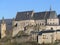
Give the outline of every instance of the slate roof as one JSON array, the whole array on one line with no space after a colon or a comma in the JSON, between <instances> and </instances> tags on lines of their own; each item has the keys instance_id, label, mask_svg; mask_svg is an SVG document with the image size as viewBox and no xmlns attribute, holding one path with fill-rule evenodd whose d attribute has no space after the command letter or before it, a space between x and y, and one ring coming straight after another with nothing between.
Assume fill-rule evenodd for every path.
<instances>
[{"instance_id":1,"label":"slate roof","mask_svg":"<svg viewBox=\"0 0 60 45\"><path fill-rule=\"evenodd\" d=\"M60 18L60 13L58 16L59 20Z\"/></svg>"},{"instance_id":2,"label":"slate roof","mask_svg":"<svg viewBox=\"0 0 60 45\"><path fill-rule=\"evenodd\" d=\"M46 30L44 31L37 32L33 31L30 33L35 34L42 35L44 33L51 33L55 32L55 31L55 30ZM60 31L60 30L57 30L56 31L56 32L59 31Z\"/></svg>"},{"instance_id":3,"label":"slate roof","mask_svg":"<svg viewBox=\"0 0 60 45\"><path fill-rule=\"evenodd\" d=\"M40 31L43 33L51 33L56 31L54 30L48 30L44 31Z\"/></svg>"},{"instance_id":4,"label":"slate roof","mask_svg":"<svg viewBox=\"0 0 60 45\"><path fill-rule=\"evenodd\" d=\"M57 18L56 13L55 11L46 11L44 12L39 12L34 14L34 19L36 20L43 19L47 19L52 18L50 19L55 18Z\"/></svg>"},{"instance_id":5,"label":"slate roof","mask_svg":"<svg viewBox=\"0 0 60 45\"><path fill-rule=\"evenodd\" d=\"M23 20L28 20L32 19L31 14L32 16L33 11L25 11L23 12L17 12L16 19L14 20L18 21Z\"/></svg>"},{"instance_id":6,"label":"slate roof","mask_svg":"<svg viewBox=\"0 0 60 45\"><path fill-rule=\"evenodd\" d=\"M37 13L34 13L34 20L40 20L40 19L45 19L47 17L48 18L49 17L49 13L48 12L37 12ZM47 14L46 13L47 13ZM45 15L46 14L46 15Z\"/></svg>"},{"instance_id":7,"label":"slate roof","mask_svg":"<svg viewBox=\"0 0 60 45\"><path fill-rule=\"evenodd\" d=\"M49 17L50 19L55 18L53 19L58 18L56 13L57 12L53 11L54 12L50 11L50 16Z\"/></svg>"},{"instance_id":8,"label":"slate roof","mask_svg":"<svg viewBox=\"0 0 60 45\"><path fill-rule=\"evenodd\" d=\"M26 11L24 12L17 12L16 19L14 20L18 21L23 20L28 20L32 19L36 20L47 19L52 18L50 19L54 18L57 18L56 12L54 11L47 11L41 12L37 12L33 14L33 17L31 17L32 13L34 12L32 11Z\"/></svg>"},{"instance_id":9,"label":"slate roof","mask_svg":"<svg viewBox=\"0 0 60 45\"><path fill-rule=\"evenodd\" d=\"M56 32L59 32L60 30L56 30Z\"/></svg>"},{"instance_id":10,"label":"slate roof","mask_svg":"<svg viewBox=\"0 0 60 45\"><path fill-rule=\"evenodd\" d=\"M31 33L34 34L38 33L36 34L41 35L44 33L52 33L56 31L54 30L46 30L44 31L36 32L32 31ZM60 30L56 30L59 31L60 31Z\"/></svg>"},{"instance_id":11,"label":"slate roof","mask_svg":"<svg viewBox=\"0 0 60 45\"><path fill-rule=\"evenodd\" d=\"M39 32L38 36L39 35L42 35L44 33L52 33L56 31L54 30L47 30Z\"/></svg>"},{"instance_id":12,"label":"slate roof","mask_svg":"<svg viewBox=\"0 0 60 45\"><path fill-rule=\"evenodd\" d=\"M51 33L56 32L60 32L60 30L46 30L44 31L40 31L38 35L42 35L44 33Z\"/></svg>"}]
</instances>

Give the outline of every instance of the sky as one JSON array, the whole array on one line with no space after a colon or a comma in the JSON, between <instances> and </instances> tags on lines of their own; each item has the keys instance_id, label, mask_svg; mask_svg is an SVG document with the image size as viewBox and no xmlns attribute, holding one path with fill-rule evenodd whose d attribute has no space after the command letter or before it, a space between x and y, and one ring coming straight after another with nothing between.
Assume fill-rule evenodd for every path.
<instances>
[{"instance_id":1,"label":"sky","mask_svg":"<svg viewBox=\"0 0 60 45\"><path fill-rule=\"evenodd\" d=\"M3 16L5 19L10 19L11 17L11 19L16 17L17 12L28 11L34 10L32 11L37 12L49 11L51 5L52 11L56 11L57 15L60 14L60 0L0 0L0 18L1 20Z\"/></svg>"}]
</instances>

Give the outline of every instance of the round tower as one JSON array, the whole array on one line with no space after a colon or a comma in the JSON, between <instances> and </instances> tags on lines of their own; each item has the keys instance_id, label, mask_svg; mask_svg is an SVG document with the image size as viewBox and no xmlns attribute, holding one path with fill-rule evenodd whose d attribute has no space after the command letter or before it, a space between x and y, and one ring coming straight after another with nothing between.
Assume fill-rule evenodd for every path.
<instances>
[{"instance_id":1,"label":"round tower","mask_svg":"<svg viewBox=\"0 0 60 45\"><path fill-rule=\"evenodd\" d=\"M1 38L4 38L6 35L6 24L4 20L4 16L2 19L1 28Z\"/></svg>"}]
</instances>

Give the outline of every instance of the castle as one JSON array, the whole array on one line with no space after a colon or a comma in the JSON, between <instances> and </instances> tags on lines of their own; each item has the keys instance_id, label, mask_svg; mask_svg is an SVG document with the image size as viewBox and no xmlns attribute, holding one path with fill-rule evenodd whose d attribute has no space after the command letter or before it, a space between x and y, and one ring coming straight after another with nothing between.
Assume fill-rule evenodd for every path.
<instances>
[{"instance_id":1,"label":"castle","mask_svg":"<svg viewBox=\"0 0 60 45\"><path fill-rule=\"evenodd\" d=\"M13 30L12 37L14 37L19 31L23 31L29 35L31 34L36 36L35 37L39 36L38 37L37 41L38 39L38 43L49 43L57 41L55 40L60 40L60 21L58 20L60 20L57 15L56 11L52 11L50 7L50 10L48 11L41 12L27 11L21 12L17 12L16 18L12 19L8 19L4 20L4 18L2 19L0 27L1 29L1 38L5 37L6 36L5 31L8 30ZM49 40L49 41L48 42L48 40Z\"/></svg>"}]
</instances>

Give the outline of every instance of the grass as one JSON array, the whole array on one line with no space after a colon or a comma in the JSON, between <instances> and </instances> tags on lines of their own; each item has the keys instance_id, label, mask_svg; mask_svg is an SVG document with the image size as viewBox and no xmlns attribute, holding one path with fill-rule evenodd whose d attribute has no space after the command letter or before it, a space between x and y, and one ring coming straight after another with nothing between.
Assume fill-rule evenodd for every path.
<instances>
[{"instance_id":1,"label":"grass","mask_svg":"<svg viewBox=\"0 0 60 45\"><path fill-rule=\"evenodd\" d=\"M24 42L20 43L15 42L17 41L11 42L10 38L9 40L5 41L7 42L3 41L2 42L4 44L1 44L1 41L0 44L1 45L56 45L60 43L59 41L59 43L55 42L54 44L38 44L37 42L31 41Z\"/></svg>"},{"instance_id":2,"label":"grass","mask_svg":"<svg viewBox=\"0 0 60 45\"><path fill-rule=\"evenodd\" d=\"M8 41L4 43L3 41L4 44L1 44L0 42L0 45L39 45L37 42L31 41L19 43L15 42L10 43L12 42Z\"/></svg>"}]
</instances>

